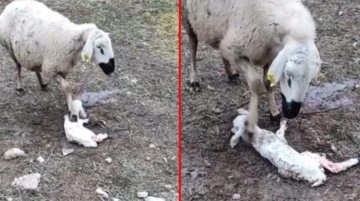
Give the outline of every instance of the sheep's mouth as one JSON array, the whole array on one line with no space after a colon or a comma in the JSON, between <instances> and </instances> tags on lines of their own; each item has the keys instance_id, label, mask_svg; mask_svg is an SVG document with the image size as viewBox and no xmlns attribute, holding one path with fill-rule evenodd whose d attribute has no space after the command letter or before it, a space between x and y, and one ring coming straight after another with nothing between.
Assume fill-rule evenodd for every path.
<instances>
[{"instance_id":1,"label":"sheep's mouth","mask_svg":"<svg viewBox=\"0 0 360 201\"><path fill-rule=\"evenodd\" d=\"M295 118L299 114L302 104L301 102L291 101L292 102L287 102L285 97L281 92L282 100L282 109L283 113L286 118L291 119Z\"/></svg>"},{"instance_id":2,"label":"sheep's mouth","mask_svg":"<svg viewBox=\"0 0 360 201\"><path fill-rule=\"evenodd\" d=\"M103 72L107 75L109 75L113 73L115 69L115 65L114 58L110 59L108 63L100 63L99 65Z\"/></svg>"}]
</instances>

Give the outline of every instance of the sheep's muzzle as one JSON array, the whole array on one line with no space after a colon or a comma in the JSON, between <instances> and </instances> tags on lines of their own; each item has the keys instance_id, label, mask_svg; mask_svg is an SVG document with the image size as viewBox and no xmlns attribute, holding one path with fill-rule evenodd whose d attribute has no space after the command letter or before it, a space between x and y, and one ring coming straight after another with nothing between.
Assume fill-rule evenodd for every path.
<instances>
[{"instance_id":1,"label":"sheep's muzzle","mask_svg":"<svg viewBox=\"0 0 360 201\"><path fill-rule=\"evenodd\" d=\"M113 73L115 69L115 63L114 58L111 58L108 63L100 63L99 65L103 72L107 75L109 75Z\"/></svg>"},{"instance_id":2,"label":"sheep's muzzle","mask_svg":"<svg viewBox=\"0 0 360 201\"><path fill-rule=\"evenodd\" d=\"M302 104L301 102L291 101L292 102L287 102L285 97L281 92L282 100L282 110L285 117L289 119L293 119L294 118L299 114Z\"/></svg>"}]
</instances>

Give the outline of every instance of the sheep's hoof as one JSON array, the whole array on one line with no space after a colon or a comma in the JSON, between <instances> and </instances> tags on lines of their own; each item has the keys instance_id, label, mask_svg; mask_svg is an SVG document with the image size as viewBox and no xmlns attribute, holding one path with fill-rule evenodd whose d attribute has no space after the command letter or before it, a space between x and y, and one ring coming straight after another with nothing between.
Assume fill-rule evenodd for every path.
<instances>
[{"instance_id":1,"label":"sheep's hoof","mask_svg":"<svg viewBox=\"0 0 360 201\"><path fill-rule=\"evenodd\" d=\"M282 115L281 117L281 113L278 114L274 116L269 112L270 116L270 121L275 124L278 125L280 125L281 119Z\"/></svg>"},{"instance_id":2,"label":"sheep's hoof","mask_svg":"<svg viewBox=\"0 0 360 201\"><path fill-rule=\"evenodd\" d=\"M190 92L200 92L201 90L201 88L199 82L191 82L193 83L189 82L187 83L190 89Z\"/></svg>"},{"instance_id":3,"label":"sheep's hoof","mask_svg":"<svg viewBox=\"0 0 360 201\"><path fill-rule=\"evenodd\" d=\"M16 90L20 95L24 95L25 94L25 90L22 88L16 88Z\"/></svg>"},{"instance_id":4,"label":"sheep's hoof","mask_svg":"<svg viewBox=\"0 0 360 201\"><path fill-rule=\"evenodd\" d=\"M46 84L42 84L41 87L41 91L46 91L44 92L48 91L48 85Z\"/></svg>"},{"instance_id":5,"label":"sheep's hoof","mask_svg":"<svg viewBox=\"0 0 360 201\"><path fill-rule=\"evenodd\" d=\"M236 85L240 85L241 83L240 82L239 75L240 74L236 73L232 75L229 75L228 77L230 85L231 84Z\"/></svg>"},{"instance_id":6,"label":"sheep's hoof","mask_svg":"<svg viewBox=\"0 0 360 201\"><path fill-rule=\"evenodd\" d=\"M77 122L78 121L78 117L75 115L70 115L70 121L73 122Z\"/></svg>"}]
</instances>

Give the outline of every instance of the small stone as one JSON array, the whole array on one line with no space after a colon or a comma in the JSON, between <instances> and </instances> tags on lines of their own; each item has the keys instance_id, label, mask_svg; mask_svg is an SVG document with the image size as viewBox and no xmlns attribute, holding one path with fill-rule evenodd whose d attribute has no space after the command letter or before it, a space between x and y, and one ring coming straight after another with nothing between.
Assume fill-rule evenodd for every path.
<instances>
[{"instance_id":1,"label":"small stone","mask_svg":"<svg viewBox=\"0 0 360 201\"><path fill-rule=\"evenodd\" d=\"M355 48L357 48L358 44L358 42L354 42L352 46Z\"/></svg>"},{"instance_id":2,"label":"small stone","mask_svg":"<svg viewBox=\"0 0 360 201\"><path fill-rule=\"evenodd\" d=\"M12 201L14 200L10 197L8 197L7 196L6 201Z\"/></svg>"},{"instance_id":3,"label":"small stone","mask_svg":"<svg viewBox=\"0 0 360 201\"><path fill-rule=\"evenodd\" d=\"M222 111L218 108L213 108L212 111L216 114L221 114Z\"/></svg>"},{"instance_id":4,"label":"small stone","mask_svg":"<svg viewBox=\"0 0 360 201\"><path fill-rule=\"evenodd\" d=\"M112 164L112 158L109 157L105 159L106 162L110 164L111 162Z\"/></svg>"},{"instance_id":5,"label":"small stone","mask_svg":"<svg viewBox=\"0 0 360 201\"><path fill-rule=\"evenodd\" d=\"M141 191L137 192L137 197L140 198L144 198L148 197L148 192L144 191Z\"/></svg>"},{"instance_id":6,"label":"small stone","mask_svg":"<svg viewBox=\"0 0 360 201\"><path fill-rule=\"evenodd\" d=\"M165 188L169 190L171 190L172 186L173 185L167 184L163 186L165 187Z\"/></svg>"},{"instance_id":7,"label":"small stone","mask_svg":"<svg viewBox=\"0 0 360 201\"><path fill-rule=\"evenodd\" d=\"M356 88L360 88L360 84L356 84L355 87Z\"/></svg>"},{"instance_id":8,"label":"small stone","mask_svg":"<svg viewBox=\"0 0 360 201\"><path fill-rule=\"evenodd\" d=\"M151 159L148 155L146 158L147 161L150 161Z\"/></svg>"},{"instance_id":9,"label":"small stone","mask_svg":"<svg viewBox=\"0 0 360 201\"><path fill-rule=\"evenodd\" d=\"M20 157L26 156L25 152L22 150L18 148L12 148L8 150L4 153L4 156L5 160L8 160Z\"/></svg>"},{"instance_id":10,"label":"small stone","mask_svg":"<svg viewBox=\"0 0 360 201\"><path fill-rule=\"evenodd\" d=\"M12 183L12 186L15 186L21 188L19 189L28 190L36 190L40 181L41 175L40 173L35 173L27 175L17 178L16 177Z\"/></svg>"},{"instance_id":11,"label":"small stone","mask_svg":"<svg viewBox=\"0 0 360 201\"><path fill-rule=\"evenodd\" d=\"M163 198L161 198L149 196L150 197L145 198L145 201L165 201L165 199Z\"/></svg>"},{"instance_id":12,"label":"small stone","mask_svg":"<svg viewBox=\"0 0 360 201\"><path fill-rule=\"evenodd\" d=\"M113 201L119 201L121 200L117 198L113 198Z\"/></svg>"},{"instance_id":13,"label":"small stone","mask_svg":"<svg viewBox=\"0 0 360 201\"><path fill-rule=\"evenodd\" d=\"M43 157L39 156L36 160L41 164L42 163L45 161Z\"/></svg>"},{"instance_id":14,"label":"small stone","mask_svg":"<svg viewBox=\"0 0 360 201\"><path fill-rule=\"evenodd\" d=\"M72 149L64 148L62 149L62 153L65 157L66 156L74 152L76 150Z\"/></svg>"},{"instance_id":15,"label":"small stone","mask_svg":"<svg viewBox=\"0 0 360 201\"><path fill-rule=\"evenodd\" d=\"M239 200L241 198L240 194L234 194L232 197L233 200Z\"/></svg>"},{"instance_id":16,"label":"small stone","mask_svg":"<svg viewBox=\"0 0 360 201\"><path fill-rule=\"evenodd\" d=\"M157 147L153 144L150 144L149 147L151 148L155 148Z\"/></svg>"},{"instance_id":17,"label":"small stone","mask_svg":"<svg viewBox=\"0 0 360 201\"><path fill-rule=\"evenodd\" d=\"M207 88L211 90L215 90L215 88L209 85L207 85Z\"/></svg>"},{"instance_id":18,"label":"small stone","mask_svg":"<svg viewBox=\"0 0 360 201\"><path fill-rule=\"evenodd\" d=\"M279 183L281 179L279 177L276 181Z\"/></svg>"},{"instance_id":19,"label":"small stone","mask_svg":"<svg viewBox=\"0 0 360 201\"><path fill-rule=\"evenodd\" d=\"M339 11L338 15L340 16L343 15L343 11Z\"/></svg>"},{"instance_id":20,"label":"small stone","mask_svg":"<svg viewBox=\"0 0 360 201\"><path fill-rule=\"evenodd\" d=\"M211 167L211 163L207 160L204 160L205 166L209 168Z\"/></svg>"},{"instance_id":21,"label":"small stone","mask_svg":"<svg viewBox=\"0 0 360 201\"><path fill-rule=\"evenodd\" d=\"M108 198L109 197L107 193L100 188L97 188L96 191L97 194L104 198Z\"/></svg>"}]
</instances>

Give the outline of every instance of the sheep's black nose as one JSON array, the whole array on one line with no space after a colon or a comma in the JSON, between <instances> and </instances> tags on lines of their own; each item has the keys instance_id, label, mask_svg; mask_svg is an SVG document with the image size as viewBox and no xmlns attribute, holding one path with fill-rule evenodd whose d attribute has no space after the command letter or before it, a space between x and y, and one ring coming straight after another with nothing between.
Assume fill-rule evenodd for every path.
<instances>
[{"instance_id":1,"label":"sheep's black nose","mask_svg":"<svg viewBox=\"0 0 360 201\"><path fill-rule=\"evenodd\" d=\"M282 110L285 117L289 119L293 119L294 118L299 114L302 104L301 102L291 101L292 102L287 102L285 97L281 92L282 100Z\"/></svg>"},{"instance_id":2,"label":"sheep's black nose","mask_svg":"<svg viewBox=\"0 0 360 201\"><path fill-rule=\"evenodd\" d=\"M115 69L115 63L114 58L111 58L108 63L100 63L99 65L103 72L107 75L109 75L113 73Z\"/></svg>"}]
</instances>

